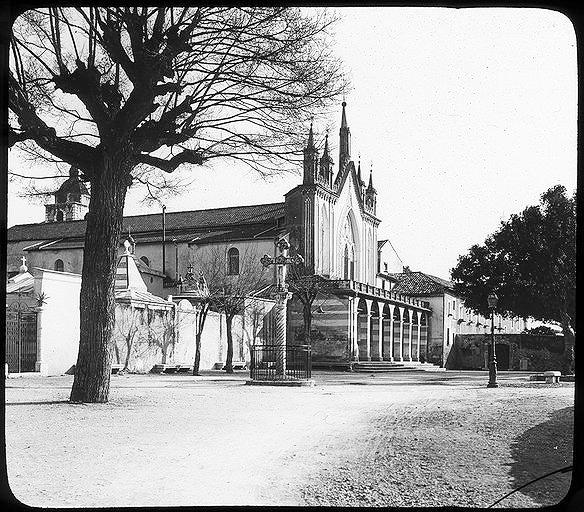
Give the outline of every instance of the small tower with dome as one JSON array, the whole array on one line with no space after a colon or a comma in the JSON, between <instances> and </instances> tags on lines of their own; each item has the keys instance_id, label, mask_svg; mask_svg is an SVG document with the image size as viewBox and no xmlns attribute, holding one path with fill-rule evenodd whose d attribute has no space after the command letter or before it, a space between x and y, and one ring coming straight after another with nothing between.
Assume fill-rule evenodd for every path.
<instances>
[{"instance_id":1,"label":"small tower with dome","mask_svg":"<svg viewBox=\"0 0 584 512\"><path fill-rule=\"evenodd\" d=\"M69 177L54 194L54 204L45 204L46 212L45 222L64 222L78 220L83 220L88 210L90 197L89 192L84 182L80 179L78 169L72 166L69 172Z\"/></svg>"}]
</instances>

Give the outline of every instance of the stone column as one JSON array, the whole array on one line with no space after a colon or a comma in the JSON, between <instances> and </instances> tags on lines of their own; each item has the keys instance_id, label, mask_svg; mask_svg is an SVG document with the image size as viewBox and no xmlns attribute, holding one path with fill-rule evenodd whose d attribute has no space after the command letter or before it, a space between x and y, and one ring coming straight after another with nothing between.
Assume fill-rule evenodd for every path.
<instances>
[{"instance_id":1,"label":"stone column","mask_svg":"<svg viewBox=\"0 0 584 512\"><path fill-rule=\"evenodd\" d=\"M389 361L393 362L394 360L394 347L393 324L393 318L394 310L395 306L390 304L389 307L389 318L388 322L389 328L389 346L390 354Z\"/></svg>"},{"instance_id":2,"label":"stone column","mask_svg":"<svg viewBox=\"0 0 584 512\"><path fill-rule=\"evenodd\" d=\"M413 325L411 312L409 309L408 311L410 323L409 321L408 345L408 355L407 357L409 362L413 361L412 360L412 335Z\"/></svg>"},{"instance_id":3,"label":"stone column","mask_svg":"<svg viewBox=\"0 0 584 512\"><path fill-rule=\"evenodd\" d=\"M366 315L367 334L366 345L366 360L369 361L371 360L371 314L369 311Z\"/></svg>"},{"instance_id":4,"label":"stone column","mask_svg":"<svg viewBox=\"0 0 584 512\"><path fill-rule=\"evenodd\" d=\"M422 315L421 311L417 311L416 313L418 322L417 337L417 361L421 361L421 319Z\"/></svg>"},{"instance_id":5,"label":"stone column","mask_svg":"<svg viewBox=\"0 0 584 512\"><path fill-rule=\"evenodd\" d=\"M400 342L399 351L399 361L402 362L403 360L403 319L404 309L403 307L399 307L400 315L400 327L399 344Z\"/></svg>"},{"instance_id":6,"label":"stone column","mask_svg":"<svg viewBox=\"0 0 584 512\"><path fill-rule=\"evenodd\" d=\"M276 296L276 303L274 307L275 311L275 324L274 343L277 347L276 362L276 374L283 377L286 373L286 330L287 302L290 294L278 292Z\"/></svg>"},{"instance_id":7,"label":"stone column","mask_svg":"<svg viewBox=\"0 0 584 512\"><path fill-rule=\"evenodd\" d=\"M379 315L377 321L377 325L378 331L377 330L378 353L378 361L384 361L383 354L383 303L377 302Z\"/></svg>"},{"instance_id":8,"label":"stone column","mask_svg":"<svg viewBox=\"0 0 584 512\"><path fill-rule=\"evenodd\" d=\"M357 298L349 298L349 334L350 338L351 356L353 361L359 361L358 334L358 303Z\"/></svg>"},{"instance_id":9,"label":"stone column","mask_svg":"<svg viewBox=\"0 0 584 512\"><path fill-rule=\"evenodd\" d=\"M47 363L43 361L45 350L42 341L42 325L43 307L36 307L35 310L37 314L36 321L37 324L36 335L37 353L35 365L35 372L39 372L42 376L46 376L48 372Z\"/></svg>"}]
</instances>

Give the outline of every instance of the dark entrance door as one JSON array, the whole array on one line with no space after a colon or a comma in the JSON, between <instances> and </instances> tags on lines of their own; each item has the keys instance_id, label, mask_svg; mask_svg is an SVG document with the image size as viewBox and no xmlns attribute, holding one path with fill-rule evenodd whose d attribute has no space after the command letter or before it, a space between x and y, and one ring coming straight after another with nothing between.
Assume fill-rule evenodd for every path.
<instances>
[{"instance_id":1,"label":"dark entrance door","mask_svg":"<svg viewBox=\"0 0 584 512\"><path fill-rule=\"evenodd\" d=\"M509 345L505 344L496 344L496 348L497 370L509 370L509 353L510 355L509 349Z\"/></svg>"},{"instance_id":2,"label":"dark entrance door","mask_svg":"<svg viewBox=\"0 0 584 512\"><path fill-rule=\"evenodd\" d=\"M19 303L12 303L6 311L6 362L8 365L8 371L13 373L28 372L34 372L37 358L37 313L25 304Z\"/></svg>"}]
</instances>

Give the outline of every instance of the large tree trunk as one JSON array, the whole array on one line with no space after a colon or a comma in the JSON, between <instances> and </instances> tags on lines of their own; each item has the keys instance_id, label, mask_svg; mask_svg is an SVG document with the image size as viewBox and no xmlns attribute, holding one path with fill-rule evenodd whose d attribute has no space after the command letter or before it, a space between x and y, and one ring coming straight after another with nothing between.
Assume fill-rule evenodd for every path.
<instances>
[{"instance_id":1,"label":"large tree trunk","mask_svg":"<svg viewBox=\"0 0 584 512\"><path fill-rule=\"evenodd\" d=\"M122 229L123 209L128 183L128 174L118 165L111 161L106 161L101 171L91 182L91 198L87 218L80 298L80 335L79 350L74 380L70 397L72 402L107 402L109 394L113 348L112 338L115 307L114 286L120 234Z\"/></svg>"},{"instance_id":2,"label":"large tree trunk","mask_svg":"<svg viewBox=\"0 0 584 512\"><path fill-rule=\"evenodd\" d=\"M233 366L233 343L232 328L233 314L226 314L226 324L227 346L227 354L225 366L225 371L228 373L234 373Z\"/></svg>"}]
</instances>

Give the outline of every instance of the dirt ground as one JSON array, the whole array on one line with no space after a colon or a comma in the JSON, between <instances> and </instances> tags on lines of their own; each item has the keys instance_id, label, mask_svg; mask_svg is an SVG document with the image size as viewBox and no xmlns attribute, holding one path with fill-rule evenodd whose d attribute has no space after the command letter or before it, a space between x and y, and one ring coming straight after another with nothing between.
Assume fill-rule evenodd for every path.
<instances>
[{"instance_id":1,"label":"dirt ground","mask_svg":"<svg viewBox=\"0 0 584 512\"><path fill-rule=\"evenodd\" d=\"M486 389L486 372L393 372L381 375L315 372L315 388L246 387L246 372L229 376L213 371L201 377L173 375L113 375L110 403L89 405L67 403L73 377L25 377L6 380L6 443L8 482L15 496L25 504L42 507L101 507L191 505L486 506L531 479L571 463L574 384L529 383L527 374L500 372L498 389ZM558 502L569 490L570 472L538 482L503 501L499 507L541 506Z\"/></svg>"}]
</instances>

